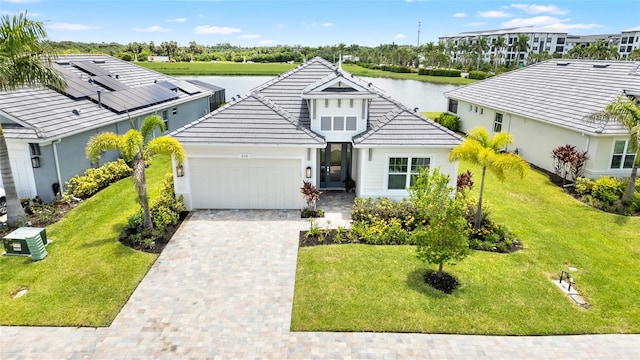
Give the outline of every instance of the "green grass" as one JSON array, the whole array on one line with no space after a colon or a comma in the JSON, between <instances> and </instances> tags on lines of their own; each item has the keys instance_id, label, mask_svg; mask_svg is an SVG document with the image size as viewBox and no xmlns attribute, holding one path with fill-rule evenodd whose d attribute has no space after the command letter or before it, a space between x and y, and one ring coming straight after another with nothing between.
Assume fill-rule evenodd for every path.
<instances>
[{"instance_id":1,"label":"green grass","mask_svg":"<svg viewBox=\"0 0 640 360\"><path fill-rule=\"evenodd\" d=\"M111 323L156 259L158 255L139 252L124 246L118 241L118 236L128 217L139 208L131 178L126 178L110 186L82 203L66 215L61 221L46 228L48 239L53 241L45 248L49 254L44 260L33 262L30 257L14 256L0 256L0 263L0 324L5 325L107 326ZM170 157L156 157L147 171L147 184L151 198L158 196L162 178L170 171ZM24 296L16 299L9 296L20 287L28 287L30 291Z\"/></svg>"},{"instance_id":2,"label":"green grass","mask_svg":"<svg viewBox=\"0 0 640 360\"><path fill-rule=\"evenodd\" d=\"M149 69L172 76L183 75L211 75L234 76L246 75L261 76L275 76L289 71L299 64L273 63L266 64L258 63L249 64L245 63L225 62L212 63L210 62L197 62L189 63L185 62L167 63L138 62L136 64Z\"/></svg>"},{"instance_id":3,"label":"green grass","mask_svg":"<svg viewBox=\"0 0 640 360\"><path fill-rule=\"evenodd\" d=\"M444 112L438 111L436 112L421 112L422 115L428 118L433 120L434 119L437 117L438 117Z\"/></svg>"},{"instance_id":4,"label":"green grass","mask_svg":"<svg viewBox=\"0 0 640 360\"><path fill-rule=\"evenodd\" d=\"M343 69L358 76L391 78L396 79L401 79L416 80L439 84L443 84L464 85L476 82L478 80L474 80L460 77L457 78L438 76L420 75L416 73L398 73L379 70L374 70L366 68L353 64L344 64Z\"/></svg>"},{"instance_id":5,"label":"green grass","mask_svg":"<svg viewBox=\"0 0 640 360\"><path fill-rule=\"evenodd\" d=\"M640 274L637 266L640 253L637 231L640 227L640 219L617 216L593 209L575 200L550 183L542 173L531 171L526 179L509 178L504 184L491 175L487 175L486 194L494 219L505 224L521 238L526 249L512 254L499 254L475 251L461 263L443 268L460 280L462 286L451 295L444 295L425 284L421 276L428 268L435 269L435 265L424 264L416 259L414 247L349 245L323 246L299 250L291 329L299 331L382 331L472 334L538 335L604 333L640 333ZM573 304L549 279L555 278L570 265L579 269L573 275L579 289L591 306L587 310ZM477 175L480 169L461 163L460 171L470 168Z\"/></svg>"},{"instance_id":6,"label":"green grass","mask_svg":"<svg viewBox=\"0 0 640 360\"><path fill-rule=\"evenodd\" d=\"M136 64L149 69L171 76L203 75L232 76L250 75L257 76L274 76L279 74L286 73L300 64L270 63L253 63L253 64L229 62L220 62L216 63L206 62L197 62L189 63L185 62L167 63L137 62ZM397 73L379 70L372 70L352 64L344 64L343 68L347 71L359 76L392 78L395 79L407 79L442 84L465 85L477 81L463 78L456 78L436 76L419 75L416 73Z\"/></svg>"}]
</instances>

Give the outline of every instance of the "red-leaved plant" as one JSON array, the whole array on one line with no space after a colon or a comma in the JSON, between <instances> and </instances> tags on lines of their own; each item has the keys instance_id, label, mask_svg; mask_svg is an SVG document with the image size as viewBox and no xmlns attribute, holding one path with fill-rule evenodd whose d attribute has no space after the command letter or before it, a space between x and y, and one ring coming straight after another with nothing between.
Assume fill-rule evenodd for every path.
<instances>
[{"instance_id":1,"label":"red-leaved plant","mask_svg":"<svg viewBox=\"0 0 640 360\"><path fill-rule=\"evenodd\" d=\"M303 187L300 188L303 196L307 205L307 210L312 211L316 211L316 204L319 199L322 192L309 181L303 181Z\"/></svg>"}]
</instances>

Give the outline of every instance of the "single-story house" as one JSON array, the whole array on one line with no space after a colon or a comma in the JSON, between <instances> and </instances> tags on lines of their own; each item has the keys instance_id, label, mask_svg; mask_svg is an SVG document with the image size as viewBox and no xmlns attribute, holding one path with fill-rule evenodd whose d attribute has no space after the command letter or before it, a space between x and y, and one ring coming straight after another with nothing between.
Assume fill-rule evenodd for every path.
<instances>
[{"instance_id":1,"label":"single-story house","mask_svg":"<svg viewBox=\"0 0 640 360\"><path fill-rule=\"evenodd\" d=\"M461 117L462 130L467 133L471 128L480 126L494 132L505 131L512 133L515 143L508 151L517 151L527 161L541 168L553 172L552 149L568 144L574 145L578 151L588 151L589 159L585 164L584 176L597 178L603 176L629 177L635 153L628 145L629 134L627 129L613 122L606 124L586 121L588 115L603 110L608 103L620 96L640 97L640 62L632 61L554 59L532 65L446 92L448 100L448 111Z\"/></svg>"},{"instance_id":2,"label":"single-story house","mask_svg":"<svg viewBox=\"0 0 640 360\"><path fill-rule=\"evenodd\" d=\"M25 88L14 91L0 92L0 120L8 146L12 170L19 196L23 198L39 196L45 201L52 201L58 192L64 192L64 183L70 178L97 164L93 164L85 157L85 149L88 139L97 133L109 131L122 134L131 129L132 122L137 129L144 118L151 114L157 114L165 118L168 131L172 131L197 119L211 111L210 98L213 92L208 88L170 77L106 55L68 55L57 58L54 66L66 79L68 86L64 93L45 88ZM119 155L115 152L108 152L101 157L100 163L114 160Z\"/></svg>"},{"instance_id":3,"label":"single-story house","mask_svg":"<svg viewBox=\"0 0 640 360\"><path fill-rule=\"evenodd\" d=\"M254 89L247 95L235 99L223 107L169 134L182 143L186 151L186 161L181 169L174 171L176 195L183 195L188 209L300 209L305 205L300 192L303 181L309 181L322 190L345 190L349 184L348 178L355 181L355 193L362 197L387 197L398 200L407 196L412 176L422 167L440 167L443 172L451 176L451 184L455 186L458 164L448 162L449 151L462 142L461 137L397 102L369 83L317 57Z\"/></svg>"}]
</instances>

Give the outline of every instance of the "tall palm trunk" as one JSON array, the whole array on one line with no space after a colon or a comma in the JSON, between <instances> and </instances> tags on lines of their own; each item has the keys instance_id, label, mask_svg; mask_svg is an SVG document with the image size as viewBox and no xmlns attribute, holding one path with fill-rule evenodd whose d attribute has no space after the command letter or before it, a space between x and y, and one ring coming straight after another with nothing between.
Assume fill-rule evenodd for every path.
<instances>
[{"instance_id":1,"label":"tall palm trunk","mask_svg":"<svg viewBox=\"0 0 640 360\"><path fill-rule=\"evenodd\" d=\"M629 180L629 181L621 199L624 205L629 205L633 202L635 190L635 184L637 176L638 164L640 155L640 151L636 155L636 159L634 159L634 162Z\"/></svg>"},{"instance_id":2,"label":"tall palm trunk","mask_svg":"<svg viewBox=\"0 0 640 360\"><path fill-rule=\"evenodd\" d=\"M146 165L144 159L139 152L135 157L133 161L133 178L134 184L138 197L139 202L143 210L144 216L143 227L147 230L153 230L153 224L151 218L148 196L146 184L145 165Z\"/></svg>"},{"instance_id":3,"label":"tall palm trunk","mask_svg":"<svg viewBox=\"0 0 640 360\"><path fill-rule=\"evenodd\" d=\"M482 172L481 183L479 197L477 210L474 224L474 228L475 230L479 229L481 225L482 215L482 210L483 192L484 188L486 171L487 167L483 167Z\"/></svg>"},{"instance_id":4,"label":"tall palm trunk","mask_svg":"<svg viewBox=\"0 0 640 360\"><path fill-rule=\"evenodd\" d=\"M26 216L19 199L17 192L14 178L12 173L8 151L6 141L1 126L0 127L0 172L4 186L7 205L7 225L12 228L16 228L20 220L24 220Z\"/></svg>"}]
</instances>

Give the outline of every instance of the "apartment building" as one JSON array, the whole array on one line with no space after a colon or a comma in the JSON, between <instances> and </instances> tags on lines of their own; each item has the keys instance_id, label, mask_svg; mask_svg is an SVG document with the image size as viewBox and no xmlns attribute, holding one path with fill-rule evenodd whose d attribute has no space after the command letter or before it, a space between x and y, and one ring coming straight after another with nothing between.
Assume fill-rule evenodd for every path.
<instances>
[{"instance_id":1,"label":"apartment building","mask_svg":"<svg viewBox=\"0 0 640 360\"><path fill-rule=\"evenodd\" d=\"M440 42L446 43L451 41L456 47L466 42L473 45L480 37L486 37L490 45L489 51L484 54L482 60L487 62L494 58L502 64L511 63L526 64L526 60L529 53L535 53L564 54L566 42L568 34L565 32L552 30L547 28L521 27L517 28L511 28L492 30L472 31L446 35L438 38ZM527 35L529 39L527 49L522 49L518 52L514 45L521 34ZM495 47L496 42L499 37L504 37L506 46L502 48ZM457 61L463 52L459 50L452 54L453 61Z\"/></svg>"},{"instance_id":2,"label":"apartment building","mask_svg":"<svg viewBox=\"0 0 640 360\"><path fill-rule=\"evenodd\" d=\"M618 51L619 50L621 60L622 59L626 59L633 50L640 48L640 26L622 31L620 38Z\"/></svg>"}]
</instances>

